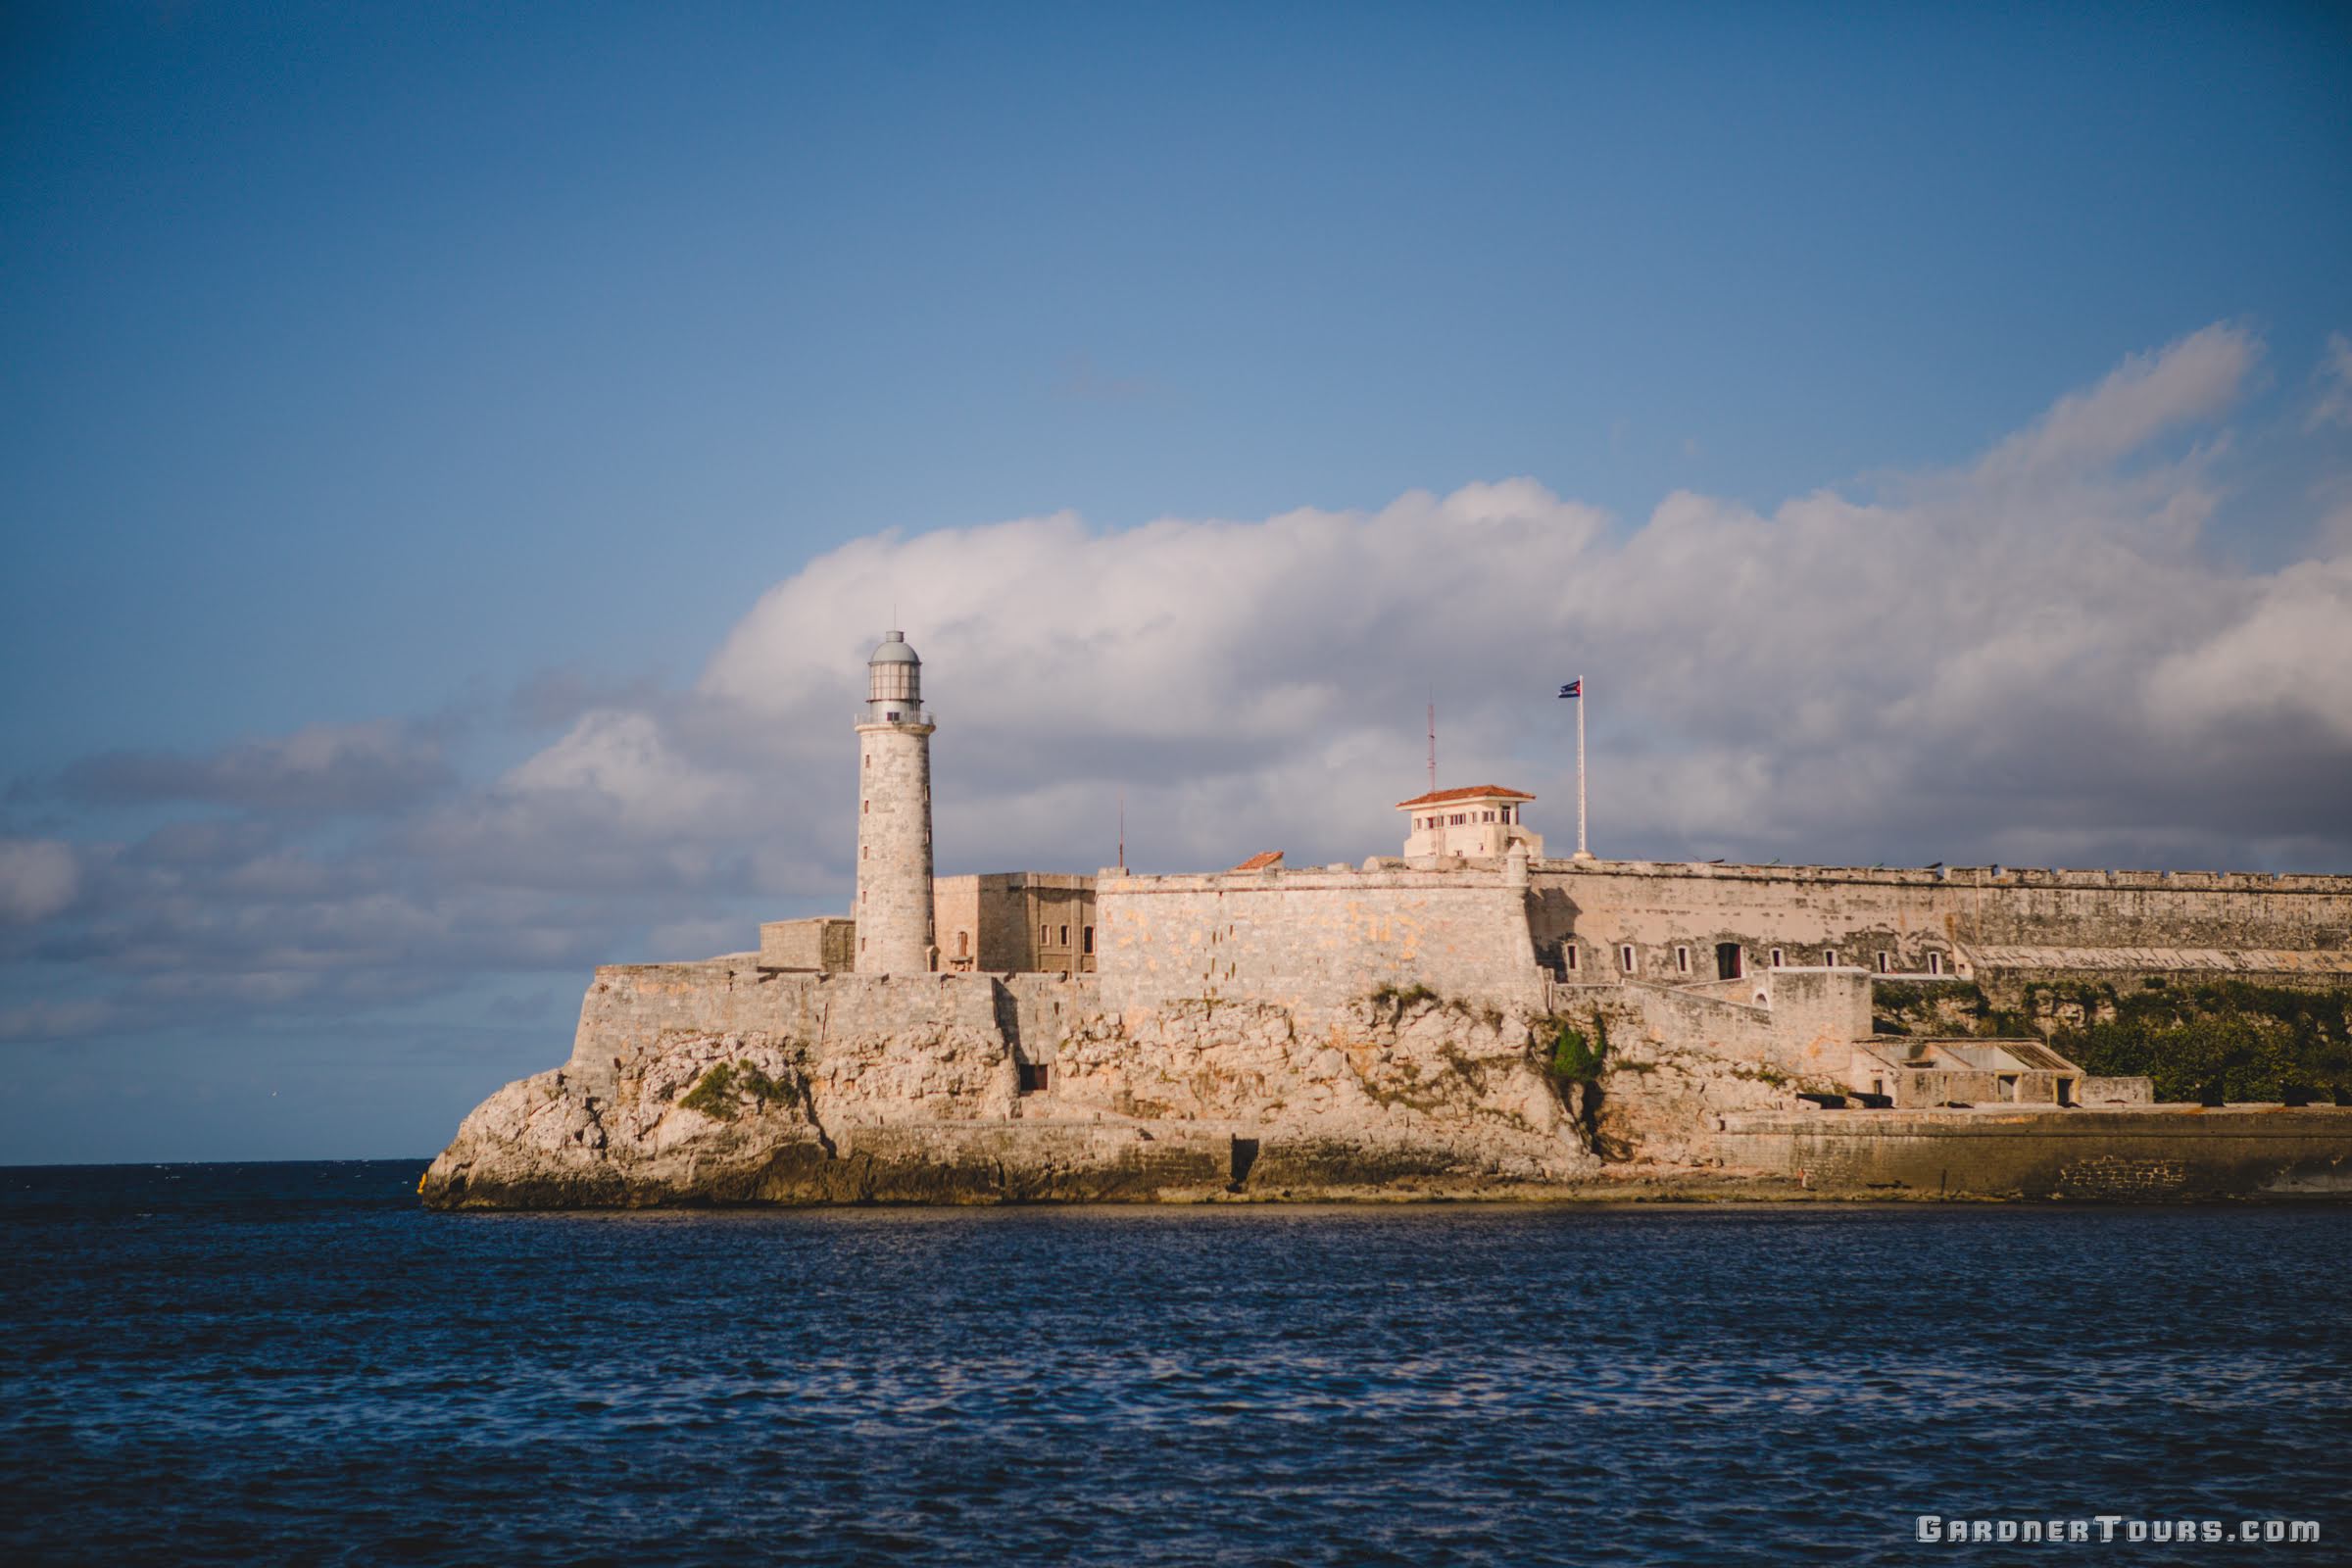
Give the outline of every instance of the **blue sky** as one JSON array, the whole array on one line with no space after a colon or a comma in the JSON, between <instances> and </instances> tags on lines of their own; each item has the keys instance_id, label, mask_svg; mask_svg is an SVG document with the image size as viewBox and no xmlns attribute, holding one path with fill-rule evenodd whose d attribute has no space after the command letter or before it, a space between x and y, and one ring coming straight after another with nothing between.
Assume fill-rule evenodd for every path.
<instances>
[{"instance_id":1,"label":"blue sky","mask_svg":"<svg viewBox=\"0 0 2352 1568\"><path fill-rule=\"evenodd\" d=\"M2339 8L1393 7L317 8L12 7L0 51L0 873L17 878L0 943L0 1023L25 1091L0 1116L0 1159L426 1152L482 1091L561 1057L587 962L729 946L749 919L843 903L825 683L899 605L926 657L1033 647L959 705L990 725L938 743L970 807L942 859L1092 867L1103 803L1131 786L1130 821L1176 865L1263 847L1372 854L1418 759L1418 704L1435 690L1462 762L1553 776L1556 714L1492 705L1498 663L1539 693L1580 671L1607 698L1621 853L2214 860L2352 870L2352 830L2326 792L2204 772L2250 734L2308 782L2352 760L2331 709L2297 707L2296 678L2330 668L2336 565L2352 551L2336 335L2352 331L2352 27ZM1842 644L1781 648L1788 592L1731 569L1811 527L1908 564L1860 599L1916 594L1953 627L1914 664ZM2174 658L2196 721L2132 708L2129 774L2047 760L2082 714L2029 704L1969 710L1971 671L2063 669L2120 684ZM1296 616L1297 638L1125 646L1121 622L1073 611L1221 565L1272 587L1250 626ZM1387 590L1353 564L1419 541L1558 570L1558 594L1490 619L1507 586L1469 579L1385 631L1350 619ZM1731 586L1711 628L1657 649L1561 607L1617 572L1616 606L1658 584ZM2002 635L2003 593L2069 561L2084 574L2031 621L2091 628L2058 653ZM1696 693L1739 686L1764 706L1819 701L1722 756ZM1876 779L1890 748L1910 770L1811 818L1807 757ZM1117 706L1071 698L1052 672L1100 660L1128 672ZM1989 456L2035 429L2080 458L1996 474ZM2020 750L1937 751L1955 716ZM1118 545L1159 518L1214 547ZM1351 599L1301 593L1283 570L1356 583ZM1298 508L1350 522L1280 528Z\"/></svg>"}]
</instances>

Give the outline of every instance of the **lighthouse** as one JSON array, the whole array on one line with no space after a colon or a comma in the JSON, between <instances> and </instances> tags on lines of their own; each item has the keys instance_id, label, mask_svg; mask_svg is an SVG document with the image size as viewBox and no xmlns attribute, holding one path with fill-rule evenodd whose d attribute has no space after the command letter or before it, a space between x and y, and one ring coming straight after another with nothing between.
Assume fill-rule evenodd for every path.
<instances>
[{"instance_id":1,"label":"lighthouse","mask_svg":"<svg viewBox=\"0 0 2352 1568\"><path fill-rule=\"evenodd\" d=\"M857 880L855 970L861 974L924 973L936 967L929 743L934 727L921 706L920 661L899 630L892 630L870 657L868 698L856 729L860 753Z\"/></svg>"}]
</instances>

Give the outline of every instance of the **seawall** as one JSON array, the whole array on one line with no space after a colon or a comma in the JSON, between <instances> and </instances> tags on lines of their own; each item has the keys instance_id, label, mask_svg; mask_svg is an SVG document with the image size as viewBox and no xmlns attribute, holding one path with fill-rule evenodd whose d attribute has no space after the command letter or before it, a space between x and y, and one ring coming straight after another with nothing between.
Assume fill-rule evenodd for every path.
<instances>
[{"instance_id":1,"label":"seawall","mask_svg":"<svg viewBox=\"0 0 2352 1568\"><path fill-rule=\"evenodd\" d=\"M2352 1197L2352 1107L2168 1106L2117 1110L1764 1111L1726 1114L1710 1148L1725 1165L1831 1195L1882 1198L2076 1200L2141 1201L2260 1198Z\"/></svg>"}]
</instances>

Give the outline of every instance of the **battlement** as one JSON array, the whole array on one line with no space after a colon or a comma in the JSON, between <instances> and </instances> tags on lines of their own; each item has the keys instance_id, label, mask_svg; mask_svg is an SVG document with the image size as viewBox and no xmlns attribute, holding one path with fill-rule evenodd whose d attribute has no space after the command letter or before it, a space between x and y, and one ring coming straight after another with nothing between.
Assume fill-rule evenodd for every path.
<instances>
[{"instance_id":1,"label":"battlement","mask_svg":"<svg viewBox=\"0 0 2352 1568\"><path fill-rule=\"evenodd\" d=\"M1352 891L1501 887L1504 873L1494 866L1414 867L1393 858L1377 858L1357 867L1341 861L1317 867L1271 866L1266 868L1200 873L1143 874L1108 867L1097 875L1098 892L1131 897L1185 893L1276 890L1345 889Z\"/></svg>"},{"instance_id":2,"label":"battlement","mask_svg":"<svg viewBox=\"0 0 2352 1568\"><path fill-rule=\"evenodd\" d=\"M1530 873L1547 876L1675 878L1707 881L1758 882L1807 886L1845 884L1899 887L2044 888L2161 892L2233 892L2352 897L2352 874L2016 867L2007 865L1918 867L1802 865L1640 860L1579 860L1553 858L1531 861Z\"/></svg>"}]
</instances>

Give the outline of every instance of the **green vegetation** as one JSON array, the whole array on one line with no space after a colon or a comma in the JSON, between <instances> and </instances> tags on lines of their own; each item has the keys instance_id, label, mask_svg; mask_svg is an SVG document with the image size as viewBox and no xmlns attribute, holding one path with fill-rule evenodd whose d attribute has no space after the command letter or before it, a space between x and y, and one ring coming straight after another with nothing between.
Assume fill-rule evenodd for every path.
<instances>
[{"instance_id":1,"label":"green vegetation","mask_svg":"<svg viewBox=\"0 0 2352 1568\"><path fill-rule=\"evenodd\" d=\"M2352 1101L2352 992L2299 990L2231 980L2189 984L2151 975L2135 982L2043 981L2024 986L2020 1010L1995 1009L1978 986L1965 980L1874 982L1873 1030L1879 1036L2040 1037L2094 1075L2149 1076L2159 1101Z\"/></svg>"},{"instance_id":2,"label":"green vegetation","mask_svg":"<svg viewBox=\"0 0 2352 1568\"><path fill-rule=\"evenodd\" d=\"M743 1100L750 1099L756 1111L763 1111L771 1104L791 1106L802 1104L805 1091L796 1078L778 1082L755 1064L723 1062L711 1066L676 1103L720 1121L732 1121L741 1111Z\"/></svg>"},{"instance_id":3,"label":"green vegetation","mask_svg":"<svg viewBox=\"0 0 2352 1568\"><path fill-rule=\"evenodd\" d=\"M1977 984L1963 980L1875 981L1873 985L1873 1033L1884 1036L1970 1036L2025 1039L2037 1033L2025 1014L1994 1008Z\"/></svg>"},{"instance_id":4,"label":"green vegetation","mask_svg":"<svg viewBox=\"0 0 2352 1568\"><path fill-rule=\"evenodd\" d=\"M1558 1084L1595 1084L1605 1067L1608 1046L1604 1021L1595 1015L1591 1037L1566 1019L1556 1020L1551 1048L1546 1064L1547 1071Z\"/></svg>"},{"instance_id":5,"label":"green vegetation","mask_svg":"<svg viewBox=\"0 0 2352 1568\"><path fill-rule=\"evenodd\" d=\"M1540 1036L1534 1043L1542 1056L1542 1064L1566 1107L1572 1111L1588 1149L1606 1158L1625 1158L1625 1149L1601 1132L1602 1076L1610 1067L1610 1049L1605 1021L1597 1012L1590 1019L1589 1030L1566 1018L1550 1018L1549 1052L1544 1052Z\"/></svg>"},{"instance_id":6,"label":"green vegetation","mask_svg":"<svg viewBox=\"0 0 2352 1568\"><path fill-rule=\"evenodd\" d=\"M2062 1003L2080 1007L2080 1021L2060 1020L2049 1034L2051 1046L2096 1075L2147 1075L2164 1101L2352 1101L2352 993L2305 991L2234 981L2119 991L2111 986L2031 986L2027 1005L2039 1016L2060 1015Z\"/></svg>"}]
</instances>

